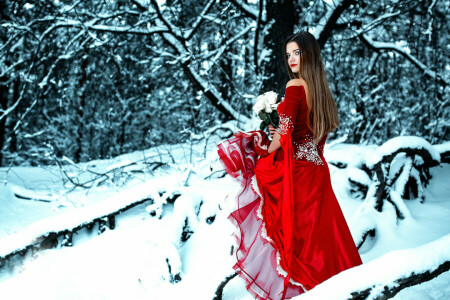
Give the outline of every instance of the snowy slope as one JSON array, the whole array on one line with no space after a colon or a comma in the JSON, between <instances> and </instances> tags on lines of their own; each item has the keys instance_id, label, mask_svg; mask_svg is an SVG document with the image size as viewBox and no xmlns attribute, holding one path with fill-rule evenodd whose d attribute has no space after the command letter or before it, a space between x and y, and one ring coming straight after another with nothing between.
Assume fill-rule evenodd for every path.
<instances>
[{"instance_id":1,"label":"snowy slope","mask_svg":"<svg viewBox=\"0 0 450 300\"><path fill-rule=\"evenodd\" d=\"M117 208L135 200L150 197L157 200L151 205L147 203L137 206L117 216L117 227L99 235L81 231L74 239L74 246L40 251L0 270L0 299L212 299L217 287L225 277L233 273L232 237L233 228L227 219L239 186L229 177L219 178L221 166L216 159L213 140L205 158L191 160L186 145L178 146L179 152L171 155L184 162L170 165L157 172L145 172L138 177L124 183L94 186L88 191L77 189L64 194L64 185L56 180L47 186L47 195L63 194L74 205L62 205L58 199L47 202L17 199L8 183L3 189L2 197L0 231L0 249L5 253L47 230L66 228ZM449 248L450 187L445 183L450 174L449 164L443 164L431 169L432 179L425 190L426 200L422 204L418 199L405 201L412 217L397 223L387 222L379 231L370 247L363 247L360 251L364 264L333 277L298 299L336 299L355 289L375 287L374 292L403 274L421 269L429 269L443 261L450 260ZM351 169L361 167L361 161L370 156L376 147L338 144L325 149L326 160L346 162L346 168L330 167L333 187L349 225L363 201L353 197L348 179L357 176ZM403 290L393 299L446 299L450 296L448 271L429 282ZM23 181L11 180L19 189L33 191L33 178L43 178L44 170L29 168L25 169L13 169L17 177L28 178ZM224 299L251 299L240 279L236 277L224 288ZM102 171L142 159L142 153L134 153L109 161L90 162ZM172 204L167 203L162 195L176 192L182 195ZM204 145L199 145L198 153L203 153ZM423 298L411 298L413 293ZM340 293L331 292L339 288Z\"/></svg>"}]
</instances>

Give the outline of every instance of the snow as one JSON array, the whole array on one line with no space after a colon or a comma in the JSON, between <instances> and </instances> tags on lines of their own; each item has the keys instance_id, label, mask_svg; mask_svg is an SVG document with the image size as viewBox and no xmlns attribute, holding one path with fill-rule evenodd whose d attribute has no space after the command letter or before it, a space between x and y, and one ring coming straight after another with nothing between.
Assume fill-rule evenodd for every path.
<instances>
[{"instance_id":1,"label":"snow","mask_svg":"<svg viewBox=\"0 0 450 300\"><path fill-rule=\"evenodd\" d=\"M406 184L409 179L409 173L410 173L413 166L413 162L411 158L403 156L403 167L401 172L394 184L394 190L398 191L399 193L403 192L403 190ZM390 178L392 181L395 174L391 174ZM398 170L394 170L396 171L400 171L400 169Z\"/></svg>"},{"instance_id":2,"label":"snow","mask_svg":"<svg viewBox=\"0 0 450 300\"><path fill-rule=\"evenodd\" d=\"M234 205L234 199L241 186L228 176L220 178L222 168L214 149L219 139L216 127L203 134L210 139L194 144L191 151L189 144L172 145L126 154L110 160L100 160L76 165L68 164L66 169L83 180L91 178L86 169L101 173L120 169L127 173L127 166L133 164L129 170L143 170L142 174L129 180L107 182L102 185L94 185L88 190L75 188L61 179L60 170L55 167L35 167L0 169L4 183L0 188L0 256L22 248L39 236L71 228L116 211L142 199L154 199L136 206L116 216L116 228L99 234L81 229L73 238L73 246L43 250L16 258L0 269L0 299L27 299L31 298L60 299L212 299L218 286L225 278L233 273L234 249L233 227L227 218ZM373 295L400 277L434 268L450 258L450 187L446 182L450 172L450 166L444 163L429 170L432 176L429 185L422 190L426 201L401 199L395 188L390 197L405 214L405 219L398 221L392 203L386 202L381 213L374 209L374 186L366 173L360 169L368 160L388 154L405 145L423 147L421 139L398 139L379 147L375 145L364 146L336 143L325 146L325 158L329 163L333 187L355 241L368 229L376 228L376 235L367 239L360 251L364 264L336 275L297 299L343 299L354 291L373 287ZM430 281L403 290L393 299L447 299L450 295L448 271ZM223 299L251 299L241 279L235 276L224 288ZM349 178L369 186L368 197L363 201L352 196ZM143 162L151 158L166 163L166 167L150 172ZM406 161L399 155L390 170L397 173ZM25 200L14 197L16 192L36 199L46 197L52 202ZM234 132L238 129L236 121L222 125ZM439 156L440 145L432 145L434 159ZM180 195L173 203L168 199Z\"/></svg>"},{"instance_id":3,"label":"snow","mask_svg":"<svg viewBox=\"0 0 450 300\"><path fill-rule=\"evenodd\" d=\"M441 154L446 152L450 152L450 141L447 141L441 144L435 145L433 145L433 146L436 151Z\"/></svg>"},{"instance_id":4,"label":"snow","mask_svg":"<svg viewBox=\"0 0 450 300\"><path fill-rule=\"evenodd\" d=\"M215 0L210 0L204 8L202 12L197 18L193 24L190 30L185 33L184 35L184 39L189 40L192 36L195 31L202 22L205 17L213 4L214 4ZM206 49L207 48L203 48L203 44L202 46L202 50Z\"/></svg>"},{"instance_id":5,"label":"snow","mask_svg":"<svg viewBox=\"0 0 450 300\"><path fill-rule=\"evenodd\" d=\"M440 154L436 151L434 147L424 139L419 137L413 136L401 136L390 139L381 146L377 150L367 161L368 168L372 168L386 156L391 154L401 148L420 149L424 149L429 152L433 160L440 162Z\"/></svg>"},{"instance_id":6,"label":"snow","mask_svg":"<svg viewBox=\"0 0 450 300\"><path fill-rule=\"evenodd\" d=\"M447 271L435 279L420 284L400 291L397 295L392 298L392 300L434 300L439 299L446 300L450 294L450 271Z\"/></svg>"},{"instance_id":7,"label":"snow","mask_svg":"<svg viewBox=\"0 0 450 300\"><path fill-rule=\"evenodd\" d=\"M401 47L397 46L395 43L375 41L367 34L362 34L363 38L373 47L377 49L382 49L391 50L400 54L408 58L408 60L421 70L431 78L435 78L440 80L446 84L448 83L445 77L438 73L432 70L427 66L409 53L409 48ZM392 16L387 15L388 18Z\"/></svg>"},{"instance_id":8,"label":"snow","mask_svg":"<svg viewBox=\"0 0 450 300\"><path fill-rule=\"evenodd\" d=\"M352 291L361 291L373 287L372 292L368 299L372 299L386 286L390 287L395 280L409 274L420 274L428 270L433 271L442 263L450 260L450 234L447 235L437 240L416 248L393 251L386 254L375 260L342 272L317 286L305 294L294 298L299 300L316 299L330 299L341 300L348 299Z\"/></svg>"},{"instance_id":9,"label":"snow","mask_svg":"<svg viewBox=\"0 0 450 300\"><path fill-rule=\"evenodd\" d=\"M363 146L340 143L332 146L325 145L325 152L324 150L326 161L329 163L344 163L349 166L360 168L378 147L377 145L369 145Z\"/></svg>"},{"instance_id":10,"label":"snow","mask_svg":"<svg viewBox=\"0 0 450 300\"><path fill-rule=\"evenodd\" d=\"M350 178L354 181L364 185L369 186L371 183L372 182L368 174L362 170L358 168L352 167L351 166L347 168L347 170L349 177Z\"/></svg>"},{"instance_id":11,"label":"snow","mask_svg":"<svg viewBox=\"0 0 450 300\"><path fill-rule=\"evenodd\" d=\"M310 33L314 35L317 40L320 36L325 27L335 10L340 6L342 1L340 0L335 0L337 1L332 1L332 3L327 3L328 7L328 9L324 17L319 21L318 25L310 30Z\"/></svg>"},{"instance_id":12,"label":"snow","mask_svg":"<svg viewBox=\"0 0 450 300\"><path fill-rule=\"evenodd\" d=\"M211 86L207 80L200 76L200 74L194 69L192 65L188 65L188 69L190 73L195 80L201 87L202 91L204 92L208 91L213 95L218 104L226 108L226 109L235 119L240 121L243 123L249 123L249 119L245 115L241 114L234 109L228 102L223 100L219 93ZM186 51L184 45L177 39L171 34L164 33L163 35L166 40L177 50L178 54L182 57L187 57L183 60L188 61L191 59L191 54ZM221 51L224 51L228 45L254 27L254 25L249 25L245 30L241 32L235 37L229 41L220 49L223 49L216 54L220 55ZM156 21L162 26L165 24L160 20ZM212 60L215 61L216 57Z\"/></svg>"},{"instance_id":13,"label":"snow","mask_svg":"<svg viewBox=\"0 0 450 300\"><path fill-rule=\"evenodd\" d=\"M218 196L222 199L230 189L217 193L218 187L226 188L230 181L227 177L218 182L191 188L179 186L183 195L175 201L173 209L167 205L162 219L148 216L143 207L137 207L118 217L116 230L107 230L96 238L86 239L80 242L74 241L74 247L68 247L41 251L32 259L21 266L18 273L0 283L0 298L4 299L12 296L21 299L45 296L49 299L171 299L189 298L211 299L217 286L224 277L232 273L230 250L234 240L231 235L233 229L226 217L226 212L218 208ZM180 242L182 225L187 215L191 229L195 233L184 243ZM179 274L181 281L175 284L169 282L175 274ZM211 216L216 216L216 220L210 224L206 220ZM20 289L24 282L29 282L28 289ZM67 218L62 218L53 222L64 222ZM85 214L77 209L73 214ZM164 182L178 184L174 181L167 182L167 177ZM198 281L201 276L204 280ZM199 207L200 202L204 203Z\"/></svg>"},{"instance_id":14,"label":"snow","mask_svg":"<svg viewBox=\"0 0 450 300\"><path fill-rule=\"evenodd\" d=\"M0 256L4 256L18 249L23 249L29 244L36 240L40 237L50 232L60 232L77 227L78 225L88 223L97 218L101 218L117 211L137 201L148 198L152 198L152 192L147 184L141 184L124 192L105 200L94 203L88 206L81 207L77 209L52 216L34 223L30 226L20 231L19 233L5 237L0 245Z\"/></svg>"}]
</instances>

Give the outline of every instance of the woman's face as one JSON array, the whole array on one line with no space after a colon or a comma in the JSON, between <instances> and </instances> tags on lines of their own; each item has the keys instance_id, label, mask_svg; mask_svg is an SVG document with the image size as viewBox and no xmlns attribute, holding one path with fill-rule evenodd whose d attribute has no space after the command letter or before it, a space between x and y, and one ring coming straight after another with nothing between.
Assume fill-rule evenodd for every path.
<instances>
[{"instance_id":1,"label":"woman's face","mask_svg":"<svg viewBox=\"0 0 450 300\"><path fill-rule=\"evenodd\" d=\"M298 45L295 41L291 41L293 42L289 42L286 46L286 57L288 64L294 74L299 72L299 68L301 51Z\"/></svg>"}]
</instances>

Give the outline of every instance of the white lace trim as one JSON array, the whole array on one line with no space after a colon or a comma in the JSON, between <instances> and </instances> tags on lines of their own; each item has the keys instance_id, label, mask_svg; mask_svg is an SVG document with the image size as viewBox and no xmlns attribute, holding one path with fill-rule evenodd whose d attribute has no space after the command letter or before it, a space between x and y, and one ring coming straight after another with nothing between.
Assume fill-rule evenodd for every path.
<instances>
[{"instance_id":1,"label":"white lace trim","mask_svg":"<svg viewBox=\"0 0 450 300\"><path fill-rule=\"evenodd\" d=\"M261 193L257 184L256 175L252 175L254 176L251 179L251 184L252 188L256 194L261 198L260 203L258 208L256 212L258 219L263 220L262 212L262 208L264 201ZM269 242L273 242L273 240L268 236L264 221L262 221L261 234L261 235L265 240Z\"/></svg>"},{"instance_id":2,"label":"white lace trim","mask_svg":"<svg viewBox=\"0 0 450 300\"><path fill-rule=\"evenodd\" d=\"M287 271L286 271L282 268L280 263L281 259L281 256L279 251L278 250L276 254L277 264L277 269L278 273L284 277L286 277L288 275Z\"/></svg>"},{"instance_id":3,"label":"white lace trim","mask_svg":"<svg viewBox=\"0 0 450 300\"><path fill-rule=\"evenodd\" d=\"M273 240L268 236L262 214L262 208L264 201L264 199L259 189L256 178L256 175L253 175L251 179L251 186L253 190L260 198L260 204L256 212L258 219L262 219L261 236L269 242L273 243ZM280 262L281 260L280 252L277 250L276 254L277 264L277 271L281 276L286 277L288 274L281 266ZM294 281L291 277L290 282L290 283L294 285L299 286L306 292L307 290L301 283Z\"/></svg>"},{"instance_id":4,"label":"white lace trim","mask_svg":"<svg viewBox=\"0 0 450 300\"><path fill-rule=\"evenodd\" d=\"M253 175L251 179L251 186L253 190L261 199L260 204L256 212L259 219L262 219L262 210L263 198L258 186L257 182L256 175Z\"/></svg>"},{"instance_id":5,"label":"white lace trim","mask_svg":"<svg viewBox=\"0 0 450 300\"><path fill-rule=\"evenodd\" d=\"M278 250L276 254L277 264L277 272L284 277L287 277L288 273L282 268L280 263L281 259L281 256L279 251ZM294 285L299 286L306 292L308 291L302 284L296 281L294 281L291 277L289 281L289 282Z\"/></svg>"}]
</instances>

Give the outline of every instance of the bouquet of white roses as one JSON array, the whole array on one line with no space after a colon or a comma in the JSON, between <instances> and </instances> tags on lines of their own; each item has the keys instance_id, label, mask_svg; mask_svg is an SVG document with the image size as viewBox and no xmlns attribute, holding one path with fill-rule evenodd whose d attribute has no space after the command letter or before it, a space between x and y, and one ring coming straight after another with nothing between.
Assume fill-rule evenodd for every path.
<instances>
[{"instance_id":1,"label":"bouquet of white roses","mask_svg":"<svg viewBox=\"0 0 450 300\"><path fill-rule=\"evenodd\" d=\"M263 130L270 124L276 128L279 122L279 117L276 110L277 106L277 95L274 91L269 91L257 97L255 105L253 107L253 111L261 118L262 122L260 125L260 129Z\"/></svg>"}]
</instances>

